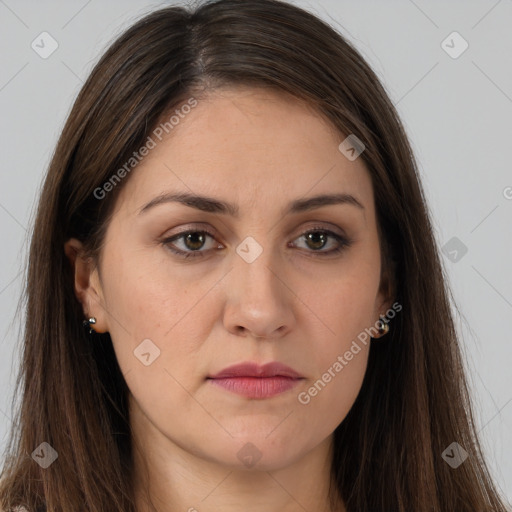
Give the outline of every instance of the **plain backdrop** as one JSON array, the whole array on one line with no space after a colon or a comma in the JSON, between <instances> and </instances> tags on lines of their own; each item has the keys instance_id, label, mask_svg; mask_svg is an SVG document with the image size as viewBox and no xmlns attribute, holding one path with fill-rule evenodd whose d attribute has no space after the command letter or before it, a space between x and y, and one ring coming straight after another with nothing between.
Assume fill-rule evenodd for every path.
<instances>
[{"instance_id":1,"label":"plain backdrop","mask_svg":"<svg viewBox=\"0 0 512 512\"><path fill-rule=\"evenodd\" d=\"M478 427L491 470L504 495L512 502L512 339L509 328L512 315L512 174L510 161L512 105L512 0L433 1L419 0L380 1L322 0L293 2L319 15L352 41L379 76L401 116L415 152L434 221L434 228L460 316L455 317L463 342ZM0 119L1 141L0 229L2 237L0 267L0 450L5 446L12 415L11 404L19 356L19 319L14 315L23 282L23 269L33 212L41 183L59 134L72 103L90 70L112 39L148 11L174 3L115 0L46 1L0 0ZM57 44L56 50L44 59L33 47L44 36L46 52Z\"/></svg>"}]
</instances>

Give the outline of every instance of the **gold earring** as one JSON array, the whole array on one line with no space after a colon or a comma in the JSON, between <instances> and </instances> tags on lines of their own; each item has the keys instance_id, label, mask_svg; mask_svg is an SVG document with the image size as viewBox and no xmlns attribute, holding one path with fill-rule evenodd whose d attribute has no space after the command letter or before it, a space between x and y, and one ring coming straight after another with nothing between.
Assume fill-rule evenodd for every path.
<instances>
[{"instance_id":1,"label":"gold earring","mask_svg":"<svg viewBox=\"0 0 512 512\"><path fill-rule=\"evenodd\" d=\"M379 322L381 326L378 329L379 334L384 335L388 333L390 328L389 327L388 323L385 322L385 317L382 315L380 315L379 318Z\"/></svg>"}]
</instances>

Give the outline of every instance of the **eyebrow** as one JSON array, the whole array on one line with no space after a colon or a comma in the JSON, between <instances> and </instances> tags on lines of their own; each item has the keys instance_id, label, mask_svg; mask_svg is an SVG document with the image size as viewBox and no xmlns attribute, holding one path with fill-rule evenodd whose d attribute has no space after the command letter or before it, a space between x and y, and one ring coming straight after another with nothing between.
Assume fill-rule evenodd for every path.
<instances>
[{"instance_id":1,"label":"eyebrow","mask_svg":"<svg viewBox=\"0 0 512 512\"><path fill-rule=\"evenodd\" d=\"M239 218L239 207L235 204L210 197L184 192L177 193L167 193L157 196L142 207L139 212L139 215L158 205L168 203L176 202L206 212L227 215ZM350 194L344 193L336 194L323 194L308 198L294 200L283 210L283 216L292 213L298 213L308 211L330 205L346 204L354 206L364 211L366 209L357 198Z\"/></svg>"}]
</instances>

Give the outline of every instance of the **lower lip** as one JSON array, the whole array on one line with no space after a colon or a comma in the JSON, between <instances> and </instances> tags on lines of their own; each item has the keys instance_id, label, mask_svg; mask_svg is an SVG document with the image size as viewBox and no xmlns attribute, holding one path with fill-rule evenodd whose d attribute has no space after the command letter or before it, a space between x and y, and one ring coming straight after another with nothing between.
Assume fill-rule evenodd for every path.
<instances>
[{"instance_id":1,"label":"lower lip","mask_svg":"<svg viewBox=\"0 0 512 512\"><path fill-rule=\"evenodd\" d=\"M275 376L273 377L233 377L208 379L214 384L227 390L244 396L249 398L262 399L271 397L277 395L293 388L301 379L282 376Z\"/></svg>"}]
</instances>

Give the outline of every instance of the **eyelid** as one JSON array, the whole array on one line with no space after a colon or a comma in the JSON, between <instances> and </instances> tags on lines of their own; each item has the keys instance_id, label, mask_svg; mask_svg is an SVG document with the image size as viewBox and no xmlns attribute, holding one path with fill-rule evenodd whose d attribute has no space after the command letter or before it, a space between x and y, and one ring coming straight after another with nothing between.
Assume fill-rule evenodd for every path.
<instances>
[{"instance_id":1,"label":"eyelid","mask_svg":"<svg viewBox=\"0 0 512 512\"><path fill-rule=\"evenodd\" d=\"M317 220L307 222L305 227L301 227L297 235L295 235L294 239L311 231L332 231L334 234L347 239L349 238L343 230L335 224L327 221ZM162 237L162 239L168 240L174 237L192 232L204 232L215 238L218 231L209 224L207 223L195 223L190 225L186 225L176 232L171 235ZM292 232L288 232L287 236L291 236L291 233L296 232L295 228Z\"/></svg>"}]
</instances>

